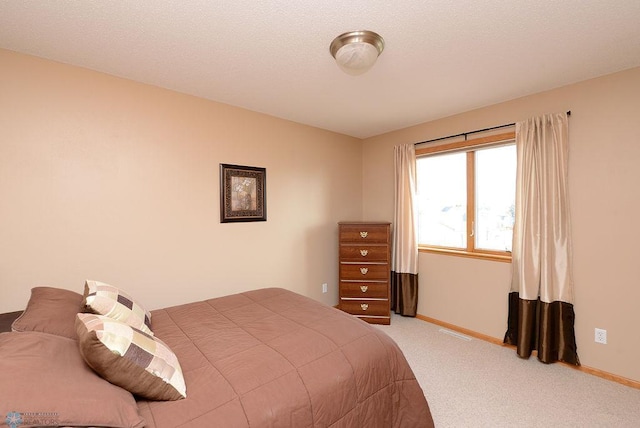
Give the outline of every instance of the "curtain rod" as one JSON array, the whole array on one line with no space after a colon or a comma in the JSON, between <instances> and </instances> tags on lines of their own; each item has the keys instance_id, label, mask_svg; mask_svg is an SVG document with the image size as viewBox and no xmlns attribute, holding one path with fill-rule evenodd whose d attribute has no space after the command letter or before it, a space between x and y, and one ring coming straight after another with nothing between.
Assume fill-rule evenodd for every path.
<instances>
[{"instance_id":1,"label":"curtain rod","mask_svg":"<svg viewBox=\"0 0 640 428\"><path fill-rule=\"evenodd\" d=\"M415 145L423 144L442 140L459 137L464 136L466 141L466 137L471 134L484 132L497 129L513 126L516 124L511 122L510 124L506 124L487 128L476 130L458 134L433 139L419 142L414 144ZM570 110L566 112L567 116L572 115Z\"/></svg>"}]
</instances>

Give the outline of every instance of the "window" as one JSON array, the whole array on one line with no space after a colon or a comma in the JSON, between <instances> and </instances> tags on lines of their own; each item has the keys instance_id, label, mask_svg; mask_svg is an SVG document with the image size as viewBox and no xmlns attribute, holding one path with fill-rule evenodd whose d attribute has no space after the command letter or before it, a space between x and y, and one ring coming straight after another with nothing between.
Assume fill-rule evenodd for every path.
<instances>
[{"instance_id":1,"label":"window","mask_svg":"<svg viewBox=\"0 0 640 428\"><path fill-rule=\"evenodd\" d=\"M419 242L421 250L508 261L510 260L515 211L516 151L512 132L494 136L431 147L417 149L417 176L418 224Z\"/></svg>"}]
</instances>

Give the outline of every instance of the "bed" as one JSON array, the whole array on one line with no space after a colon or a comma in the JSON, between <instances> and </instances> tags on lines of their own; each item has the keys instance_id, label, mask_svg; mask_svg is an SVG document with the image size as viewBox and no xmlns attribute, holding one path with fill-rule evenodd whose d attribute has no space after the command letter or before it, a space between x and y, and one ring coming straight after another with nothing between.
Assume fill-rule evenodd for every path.
<instances>
[{"instance_id":1,"label":"bed","mask_svg":"<svg viewBox=\"0 0 640 428\"><path fill-rule=\"evenodd\" d=\"M151 333L175 353L186 387L186 398L163 400L141 398L139 394L105 381L86 365L94 367L84 356L77 312L83 298L79 293L46 287L36 287L24 314L13 323L13 332L0 334L0 417L6 417L7 426L27 426L26 422L41 422L47 418L54 424L161 428L176 427L433 427L433 422L424 394L400 349L384 332L347 314L285 289L267 288L150 311ZM90 378L91 386L62 392L56 373L61 371L67 379ZM97 410L107 402L121 407ZM34 399L34 382L41 394ZM22 423L11 425L10 416ZM107 392L94 392L98 385ZM74 408L74 399L84 412Z\"/></svg>"}]
</instances>

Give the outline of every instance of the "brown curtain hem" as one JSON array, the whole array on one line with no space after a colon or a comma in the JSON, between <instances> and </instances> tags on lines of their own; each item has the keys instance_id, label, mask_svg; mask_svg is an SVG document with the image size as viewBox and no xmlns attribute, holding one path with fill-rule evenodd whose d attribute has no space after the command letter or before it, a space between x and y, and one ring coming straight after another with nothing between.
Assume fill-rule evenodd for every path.
<instances>
[{"instance_id":1,"label":"brown curtain hem","mask_svg":"<svg viewBox=\"0 0 640 428\"><path fill-rule=\"evenodd\" d=\"M391 274L391 310L400 315L411 317L415 317L417 313L418 291L418 274L404 273L400 273L392 271Z\"/></svg>"},{"instance_id":2,"label":"brown curtain hem","mask_svg":"<svg viewBox=\"0 0 640 428\"><path fill-rule=\"evenodd\" d=\"M510 292L509 297L508 328L503 343L517 346L517 354L522 358L529 358L533 350L537 350L537 358L544 363L551 363L559 361L575 365L580 365L578 356L574 330L575 316L573 305L569 303L558 301L548 303L538 300L529 300L521 299L518 292Z\"/></svg>"}]
</instances>

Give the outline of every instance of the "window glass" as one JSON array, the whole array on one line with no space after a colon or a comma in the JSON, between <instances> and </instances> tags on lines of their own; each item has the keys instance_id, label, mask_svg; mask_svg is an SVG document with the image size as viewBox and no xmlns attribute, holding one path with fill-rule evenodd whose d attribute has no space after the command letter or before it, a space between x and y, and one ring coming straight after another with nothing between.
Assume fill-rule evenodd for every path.
<instances>
[{"instance_id":1,"label":"window glass","mask_svg":"<svg viewBox=\"0 0 640 428\"><path fill-rule=\"evenodd\" d=\"M509 135L499 134L495 136L496 145L488 146L486 138L470 140L417 150L417 161L418 243L423 249L450 254L501 260L510 260L515 212L517 154L516 147ZM460 150L453 152L438 152L438 150Z\"/></svg>"},{"instance_id":2,"label":"window glass","mask_svg":"<svg viewBox=\"0 0 640 428\"><path fill-rule=\"evenodd\" d=\"M475 160L475 248L480 249L511 252L512 244L512 238L515 213L516 151L515 145L477 150Z\"/></svg>"},{"instance_id":3,"label":"window glass","mask_svg":"<svg viewBox=\"0 0 640 428\"><path fill-rule=\"evenodd\" d=\"M466 188L466 153L452 153L417 158L417 193L419 217L418 221L419 243L425 245L462 248L467 247L466 232L467 193Z\"/></svg>"}]
</instances>

